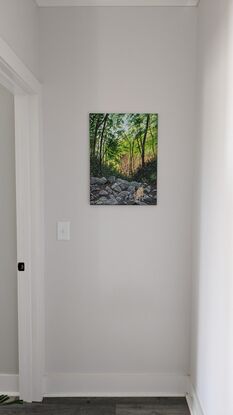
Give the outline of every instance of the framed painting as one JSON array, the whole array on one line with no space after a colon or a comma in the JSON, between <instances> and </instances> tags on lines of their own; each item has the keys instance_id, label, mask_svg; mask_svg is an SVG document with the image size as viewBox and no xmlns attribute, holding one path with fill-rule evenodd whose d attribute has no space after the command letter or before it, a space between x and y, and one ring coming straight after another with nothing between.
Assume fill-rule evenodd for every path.
<instances>
[{"instance_id":1,"label":"framed painting","mask_svg":"<svg viewBox=\"0 0 233 415\"><path fill-rule=\"evenodd\" d=\"M144 113L89 113L89 120L90 160L90 201L91 205L157 205L157 174L158 142L158 114Z\"/></svg>"}]
</instances>

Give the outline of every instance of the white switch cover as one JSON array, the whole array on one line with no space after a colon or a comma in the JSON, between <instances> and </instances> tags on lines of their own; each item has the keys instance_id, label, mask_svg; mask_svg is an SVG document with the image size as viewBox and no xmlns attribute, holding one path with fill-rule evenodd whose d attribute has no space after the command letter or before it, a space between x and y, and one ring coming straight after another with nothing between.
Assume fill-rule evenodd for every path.
<instances>
[{"instance_id":1,"label":"white switch cover","mask_svg":"<svg viewBox=\"0 0 233 415\"><path fill-rule=\"evenodd\" d=\"M66 221L67 222L62 221L64 222L57 222L57 240L60 241L69 241L70 239L70 222Z\"/></svg>"}]
</instances>

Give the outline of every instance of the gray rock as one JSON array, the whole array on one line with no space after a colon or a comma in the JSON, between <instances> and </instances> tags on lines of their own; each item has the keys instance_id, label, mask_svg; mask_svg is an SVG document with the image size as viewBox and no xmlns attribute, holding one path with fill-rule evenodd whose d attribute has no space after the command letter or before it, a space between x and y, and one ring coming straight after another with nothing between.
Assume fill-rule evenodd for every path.
<instances>
[{"instance_id":1,"label":"gray rock","mask_svg":"<svg viewBox=\"0 0 233 415\"><path fill-rule=\"evenodd\" d=\"M119 187L118 183L114 183L111 188L113 188L111 189L117 192L121 192L122 190L120 186Z\"/></svg>"},{"instance_id":2,"label":"gray rock","mask_svg":"<svg viewBox=\"0 0 233 415\"><path fill-rule=\"evenodd\" d=\"M91 177L90 180L91 186L92 184L103 185L107 183L107 179L105 177L99 178L95 177Z\"/></svg>"},{"instance_id":3,"label":"gray rock","mask_svg":"<svg viewBox=\"0 0 233 415\"><path fill-rule=\"evenodd\" d=\"M99 192L99 196L108 196L108 192L106 190L102 190Z\"/></svg>"},{"instance_id":4,"label":"gray rock","mask_svg":"<svg viewBox=\"0 0 233 415\"><path fill-rule=\"evenodd\" d=\"M129 186L128 184L122 183L120 184L119 184L122 190L127 190Z\"/></svg>"},{"instance_id":5,"label":"gray rock","mask_svg":"<svg viewBox=\"0 0 233 415\"><path fill-rule=\"evenodd\" d=\"M101 197L101 198L97 200L96 204L99 205L109 204L108 203L109 200L105 197Z\"/></svg>"},{"instance_id":6,"label":"gray rock","mask_svg":"<svg viewBox=\"0 0 233 415\"><path fill-rule=\"evenodd\" d=\"M117 182L122 183L129 185L130 183L130 182L124 179L119 178L118 177Z\"/></svg>"},{"instance_id":7,"label":"gray rock","mask_svg":"<svg viewBox=\"0 0 233 415\"><path fill-rule=\"evenodd\" d=\"M149 203L151 203L153 200L150 196L146 195L143 197L143 201Z\"/></svg>"},{"instance_id":8,"label":"gray rock","mask_svg":"<svg viewBox=\"0 0 233 415\"><path fill-rule=\"evenodd\" d=\"M114 200L108 199L108 201L104 204L109 205L117 205L118 204L116 200Z\"/></svg>"},{"instance_id":9,"label":"gray rock","mask_svg":"<svg viewBox=\"0 0 233 415\"><path fill-rule=\"evenodd\" d=\"M108 200L106 204L109 205L117 205L118 203L116 199L113 195L110 195Z\"/></svg>"},{"instance_id":10,"label":"gray rock","mask_svg":"<svg viewBox=\"0 0 233 415\"><path fill-rule=\"evenodd\" d=\"M128 192L130 192L130 193L135 191L136 188L135 185L130 184L130 186L128 188Z\"/></svg>"},{"instance_id":11,"label":"gray rock","mask_svg":"<svg viewBox=\"0 0 233 415\"><path fill-rule=\"evenodd\" d=\"M128 191L122 191L119 193L119 197L124 198L125 198L129 195Z\"/></svg>"},{"instance_id":12,"label":"gray rock","mask_svg":"<svg viewBox=\"0 0 233 415\"><path fill-rule=\"evenodd\" d=\"M101 177L103 178L100 178L100 182L99 183L103 185L107 183L107 179L105 177Z\"/></svg>"},{"instance_id":13,"label":"gray rock","mask_svg":"<svg viewBox=\"0 0 233 415\"><path fill-rule=\"evenodd\" d=\"M141 188L142 183L140 182L133 181L131 182L130 183L131 186L135 186L135 187L137 190L140 186Z\"/></svg>"},{"instance_id":14,"label":"gray rock","mask_svg":"<svg viewBox=\"0 0 233 415\"><path fill-rule=\"evenodd\" d=\"M144 190L145 193L150 193L151 191L151 187L149 186L147 186Z\"/></svg>"},{"instance_id":15,"label":"gray rock","mask_svg":"<svg viewBox=\"0 0 233 415\"><path fill-rule=\"evenodd\" d=\"M145 202L137 200L137 201L134 202L138 205L147 205Z\"/></svg>"},{"instance_id":16,"label":"gray rock","mask_svg":"<svg viewBox=\"0 0 233 415\"><path fill-rule=\"evenodd\" d=\"M130 184L131 183L126 180L121 179L117 179L117 182L122 189L123 190L129 189L128 188Z\"/></svg>"},{"instance_id":17,"label":"gray rock","mask_svg":"<svg viewBox=\"0 0 233 415\"><path fill-rule=\"evenodd\" d=\"M112 189L108 186L107 185L105 189L108 193L112 194L113 193Z\"/></svg>"},{"instance_id":18,"label":"gray rock","mask_svg":"<svg viewBox=\"0 0 233 415\"><path fill-rule=\"evenodd\" d=\"M129 204L134 204L135 203L135 199L133 198L128 198L127 201Z\"/></svg>"},{"instance_id":19,"label":"gray rock","mask_svg":"<svg viewBox=\"0 0 233 415\"><path fill-rule=\"evenodd\" d=\"M112 184L116 181L116 180L115 176L111 176L108 178L108 182Z\"/></svg>"}]
</instances>

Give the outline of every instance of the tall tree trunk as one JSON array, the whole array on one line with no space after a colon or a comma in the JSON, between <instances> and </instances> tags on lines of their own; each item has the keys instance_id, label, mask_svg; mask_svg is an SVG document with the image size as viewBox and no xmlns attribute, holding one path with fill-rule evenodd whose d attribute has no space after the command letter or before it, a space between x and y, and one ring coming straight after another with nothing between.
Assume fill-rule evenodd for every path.
<instances>
[{"instance_id":1,"label":"tall tree trunk","mask_svg":"<svg viewBox=\"0 0 233 415\"><path fill-rule=\"evenodd\" d=\"M132 170L132 144L130 141L129 146L129 151L128 166L128 175L131 176Z\"/></svg>"},{"instance_id":2,"label":"tall tree trunk","mask_svg":"<svg viewBox=\"0 0 233 415\"><path fill-rule=\"evenodd\" d=\"M96 154L96 149L98 140L97 140L99 128L100 128L104 121L104 119L101 119L102 114L97 114L97 118L95 127L94 138L93 142L92 155L95 156Z\"/></svg>"},{"instance_id":3,"label":"tall tree trunk","mask_svg":"<svg viewBox=\"0 0 233 415\"><path fill-rule=\"evenodd\" d=\"M106 125L109 114L106 114L104 118L103 127L101 135L100 143L99 160L99 168L101 174L102 172L102 165L103 149L104 133L105 133Z\"/></svg>"},{"instance_id":4,"label":"tall tree trunk","mask_svg":"<svg viewBox=\"0 0 233 415\"><path fill-rule=\"evenodd\" d=\"M147 117L146 126L143 139L142 144L142 150L141 155L142 167L146 166L145 165L145 147L146 141L148 130L150 118L150 114L148 114Z\"/></svg>"},{"instance_id":5,"label":"tall tree trunk","mask_svg":"<svg viewBox=\"0 0 233 415\"><path fill-rule=\"evenodd\" d=\"M133 172L133 168L134 154L134 140L130 142L130 155L129 170L129 175L132 176Z\"/></svg>"},{"instance_id":6,"label":"tall tree trunk","mask_svg":"<svg viewBox=\"0 0 233 415\"><path fill-rule=\"evenodd\" d=\"M92 155L95 156L96 149L97 137L98 130L100 125L99 120L99 116L100 118L99 114L97 117L95 129L94 136L93 146L93 150Z\"/></svg>"}]
</instances>

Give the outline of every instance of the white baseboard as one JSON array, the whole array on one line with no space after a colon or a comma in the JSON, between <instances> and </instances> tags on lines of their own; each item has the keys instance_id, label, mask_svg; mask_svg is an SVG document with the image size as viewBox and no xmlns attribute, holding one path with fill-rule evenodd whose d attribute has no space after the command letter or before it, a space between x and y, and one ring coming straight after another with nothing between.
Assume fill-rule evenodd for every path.
<instances>
[{"instance_id":1,"label":"white baseboard","mask_svg":"<svg viewBox=\"0 0 233 415\"><path fill-rule=\"evenodd\" d=\"M191 415L204 415L204 413L200 403L199 399L195 390L190 380L189 379L188 386L188 392L186 396L186 398L190 411Z\"/></svg>"},{"instance_id":2,"label":"white baseboard","mask_svg":"<svg viewBox=\"0 0 233 415\"><path fill-rule=\"evenodd\" d=\"M19 393L19 377L18 375L10 374L1 374L0 372L0 394L5 394L11 396L17 396Z\"/></svg>"},{"instance_id":3,"label":"white baseboard","mask_svg":"<svg viewBox=\"0 0 233 415\"><path fill-rule=\"evenodd\" d=\"M187 391L188 377L180 374L159 374L155 373L141 374L102 373L98 374L64 373L49 373L45 376L44 385L44 396L51 397L90 396L101 397L127 396L131 397L144 396L152 397L173 396L186 396Z\"/></svg>"}]
</instances>

